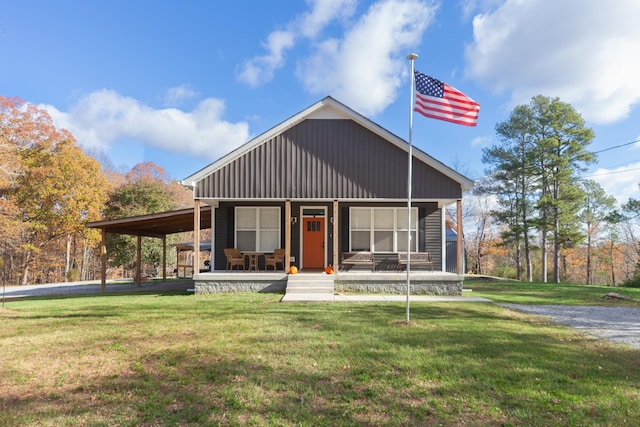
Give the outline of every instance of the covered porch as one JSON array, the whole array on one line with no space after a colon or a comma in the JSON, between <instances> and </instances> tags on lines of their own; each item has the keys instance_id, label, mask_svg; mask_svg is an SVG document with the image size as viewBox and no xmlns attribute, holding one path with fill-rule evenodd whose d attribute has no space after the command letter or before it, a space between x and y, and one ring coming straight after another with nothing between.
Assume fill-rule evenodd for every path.
<instances>
[{"instance_id":1,"label":"covered porch","mask_svg":"<svg viewBox=\"0 0 640 427\"><path fill-rule=\"evenodd\" d=\"M193 277L196 293L210 293L240 291L263 292L291 292L291 282L304 282L304 286L314 288L313 280L331 284L331 292L406 293L406 226L398 225L402 218L406 218L407 203L383 201L358 202L337 200L293 201L203 200L195 199L194 233L198 242L199 231L195 225L203 221L198 214L200 206L214 230L212 234L210 271L197 273ZM461 293L463 280L462 227L457 225L457 252L450 261L444 229L445 202L418 201L414 203L415 221L410 230L413 244L410 276L411 292L415 294L457 295ZM263 246L256 237L262 229L258 226L249 233L248 247L244 232L250 228L240 222L247 213L259 223L263 211L269 211L267 232L271 233L269 240L272 248L282 248L285 254L283 261L278 267L267 271L264 260L273 250ZM371 216L371 223L380 222L375 215L379 212L391 219L392 226L379 234L373 226L366 231L360 226L354 226L356 216ZM249 259L230 267L225 254L231 247L244 258L258 252L257 269ZM344 256L354 251L370 256L370 263L347 263ZM431 256L428 264L413 261L415 254ZM331 266L335 274L331 275L323 273L326 266ZM389 245L382 251L372 251L374 245L379 248L383 244ZM455 204L460 225L460 200ZM298 274L288 274L291 267L296 267ZM378 234L389 238L381 243ZM404 263L400 261L400 254L405 254ZM194 252L203 249L194 245ZM193 259L198 259L200 254L194 253Z\"/></svg>"},{"instance_id":2,"label":"covered porch","mask_svg":"<svg viewBox=\"0 0 640 427\"><path fill-rule=\"evenodd\" d=\"M331 247L323 252L320 266L331 265L335 267L335 275L324 274L323 268L303 269L296 275L288 274L290 265L300 265L301 245L291 245L300 238L303 221L294 216L303 213L301 206L309 203L284 201L283 225L284 245L287 252L283 269L250 271L244 270L227 271L224 259L215 260L216 246L216 236L225 232L219 228L213 234L212 242L200 242L200 231L216 226L216 214L220 205L205 205L196 200L195 208L127 218L94 222L86 226L102 230L101 257L101 290L106 291L107 264L106 237L108 233L137 235L136 262L136 271L140 272L141 236L157 237L165 243L167 234L194 230L195 242L188 247L194 251L191 260L200 260L200 251L211 251L210 271L203 271L194 264L191 268L195 273L191 279L194 284L195 292L200 294L237 291L266 292L290 292L295 281L298 291L305 292L315 287L318 282L331 286L330 293L357 292L386 294L402 294L406 292L406 271L402 271L394 262L394 253L375 254L377 268L373 269L368 266L349 266L341 269L340 257L343 252L338 240L330 237L340 234L340 204L337 200L326 204L332 207L331 213L325 218L330 225L326 233L327 240L322 240L321 245ZM432 272L430 268L413 268L410 274L411 294L459 295L463 285L462 259L460 255L456 272L445 272L446 259L441 261ZM166 249L162 263L163 280L166 280ZM223 253L224 244L217 243L217 251ZM141 282L137 278L136 285L140 288Z\"/></svg>"}]
</instances>

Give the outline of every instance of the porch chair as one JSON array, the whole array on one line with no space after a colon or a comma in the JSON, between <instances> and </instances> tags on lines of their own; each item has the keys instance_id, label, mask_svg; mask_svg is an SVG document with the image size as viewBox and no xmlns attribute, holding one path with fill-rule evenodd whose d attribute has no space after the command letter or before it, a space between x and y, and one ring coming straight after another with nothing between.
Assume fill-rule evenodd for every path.
<instances>
[{"instance_id":1,"label":"porch chair","mask_svg":"<svg viewBox=\"0 0 640 427\"><path fill-rule=\"evenodd\" d=\"M275 249L273 255L265 255L265 270L267 270L269 266L273 266L275 272L277 270L277 264L281 264L284 271L284 267L285 249Z\"/></svg>"},{"instance_id":2,"label":"porch chair","mask_svg":"<svg viewBox=\"0 0 640 427\"><path fill-rule=\"evenodd\" d=\"M227 261L227 271L233 270L233 267L236 266L240 267L240 269L244 270L245 263L245 259L242 255L240 249L229 248L225 248L224 251Z\"/></svg>"}]
</instances>

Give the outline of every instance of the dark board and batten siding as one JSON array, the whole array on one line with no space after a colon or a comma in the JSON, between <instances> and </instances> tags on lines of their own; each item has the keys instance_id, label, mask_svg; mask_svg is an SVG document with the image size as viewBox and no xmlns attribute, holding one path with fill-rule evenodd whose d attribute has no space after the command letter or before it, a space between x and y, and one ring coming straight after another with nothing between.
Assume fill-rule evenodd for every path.
<instances>
[{"instance_id":1,"label":"dark board and batten siding","mask_svg":"<svg viewBox=\"0 0 640 427\"><path fill-rule=\"evenodd\" d=\"M196 198L239 199L398 199L407 198L407 153L388 141L351 120L337 119L307 119L249 151L197 182L195 192ZM413 197L417 199L449 199L461 197L461 185L439 171L413 158Z\"/></svg>"},{"instance_id":2,"label":"dark board and batten siding","mask_svg":"<svg viewBox=\"0 0 640 427\"><path fill-rule=\"evenodd\" d=\"M442 249L442 211L435 202L420 202L412 204L418 209L418 251L423 252L427 251L431 254L434 262L433 269L440 272L443 260ZM374 207L378 206L391 207L403 207L407 206L400 203L375 204L359 202L348 202L340 204L339 219L340 228L339 243L339 253L349 251L349 242L350 238L349 223L350 207ZM396 260L395 255L376 254L376 270L385 271L384 264L393 264L392 268L396 268ZM391 257L391 260L384 260L385 257Z\"/></svg>"},{"instance_id":3,"label":"dark board and batten siding","mask_svg":"<svg viewBox=\"0 0 640 427\"><path fill-rule=\"evenodd\" d=\"M434 270L439 271L442 267L443 258L442 249L442 210L437 208L437 204L432 203L427 206L419 208L419 220L425 222L419 224L421 235L419 238L419 251L425 251L430 253L432 257Z\"/></svg>"}]
</instances>

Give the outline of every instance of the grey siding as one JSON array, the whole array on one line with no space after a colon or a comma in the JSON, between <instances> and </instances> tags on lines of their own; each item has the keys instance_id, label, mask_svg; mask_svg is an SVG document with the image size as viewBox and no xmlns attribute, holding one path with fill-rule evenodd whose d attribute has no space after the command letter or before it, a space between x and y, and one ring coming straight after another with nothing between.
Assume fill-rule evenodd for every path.
<instances>
[{"instance_id":1,"label":"grey siding","mask_svg":"<svg viewBox=\"0 0 640 427\"><path fill-rule=\"evenodd\" d=\"M440 271L442 268L443 257L442 250L442 210L437 208L437 205L433 204L431 207L425 208L424 212L425 216L420 219L424 219L425 225L421 229L424 233L424 249L420 248L421 252L423 250L431 254L433 261L433 267L435 271Z\"/></svg>"},{"instance_id":2,"label":"grey siding","mask_svg":"<svg viewBox=\"0 0 640 427\"><path fill-rule=\"evenodd\" d=\"M238 199L309 199L406 198L407 153L393 144L351 120L329 119L307 119L244 154L196 183L195 196L199 198ZM413 197L417 199L431 198L436 199L461 197L461 185L429 166L413 158Z\"/></svg>"}]
</instances>

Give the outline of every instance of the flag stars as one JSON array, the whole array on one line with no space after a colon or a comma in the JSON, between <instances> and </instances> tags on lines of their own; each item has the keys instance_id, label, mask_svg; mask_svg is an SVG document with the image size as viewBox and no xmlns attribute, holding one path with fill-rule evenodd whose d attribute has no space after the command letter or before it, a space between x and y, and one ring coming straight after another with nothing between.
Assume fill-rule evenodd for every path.
<instances>
[{"instance_id":1,"label":"flag stars","mask_svg":"<svg viewBox=\"0 0 640 427\"><path fill-rule=\"evenodd\" d=\"M442 98L444 97L444 83L436 79L421 73L418 74L420 75L416 75L416 90L424 95Z\"/></svg>"}]
</instances>

